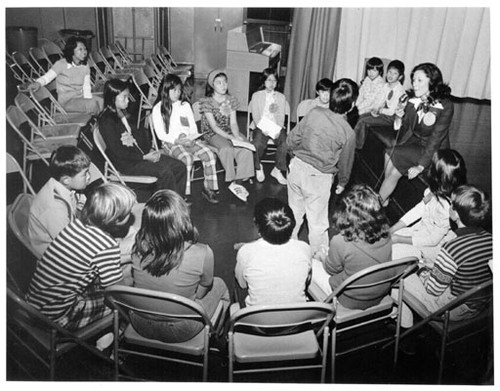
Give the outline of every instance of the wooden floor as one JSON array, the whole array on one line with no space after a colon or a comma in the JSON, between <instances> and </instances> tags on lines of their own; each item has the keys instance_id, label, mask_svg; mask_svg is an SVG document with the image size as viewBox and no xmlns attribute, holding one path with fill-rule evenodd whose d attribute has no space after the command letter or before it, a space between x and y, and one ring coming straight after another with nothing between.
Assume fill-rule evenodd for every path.
<instances>
[{"instance_id":1,"label":"wooden floor","mask_svg":"<svg viewBox=\"0 0 500 391\"><path fill-rule=\"evenodd\" d=\"M200 242L208 243L215 253L215 275L223 278L231 291L234 286L235 251L233 247L234 243L248 241L256 238L252 216L255 203L265 197L274 197L287 201L287 188L278 184L273 178L268 176L264 182L247 185L250 195L247 203L241 202L230 193L224 185L222 173L218 179L221 186L221 203L217 205L208 204L200 195L203 181L196 181L192 187L192 214L194 222L200 233ZM431 333L424 332L415 356L403 356L396 372L390 372L391 352L377 348L346 356L338 361L338 383L386 384L432 384L436 382L437 362L435 351L436 345ZM469 181L477 184L491 193L491 107L489 103L479 102L457 102L451 135L451 144L464 156L468 169ZM471 343L459 346L450 355L450 362L445 371L445 384L482 384L492 382L492 373L485 370L492 361L488 348L491 343L487 335ZM59 380L111 380L111 370L82 351L77 351L68 354L61 364ZM135 371L157 381L199 381L201 377L197 370L180 365L164 364L160 365L144 360L127 360L126 364ZM7 261L23 281L28 282L35 263L13 238L8 233ZM276 373L238 378L238 381L316 383L319 375L316 371L293 371L288 373ZM216 353L211 355L209 377L210 381L227 381L227 365L225 359ZM29 375L21 370L12 359L7 359L7 380L30 380ZM21 352L14 341L8 341L7 352L20 357L41 378L40 368ZM9 175L7 183L7 199L10 203L20 189L19 180ZM35 166L34 186L38 190L48 176L46 169L40 166ZM357 160L351 182L371 181ZM400 216L399 211L391 211L391 220L396 221ZM240 125L246 122L246 115L242 112L239 116ZM272 167L265 164L265 170L268 175ZM305 239L306 233L304 229L300 237ZM335 195L329 204L335 204Z\"/></svg>"}]
</instances>

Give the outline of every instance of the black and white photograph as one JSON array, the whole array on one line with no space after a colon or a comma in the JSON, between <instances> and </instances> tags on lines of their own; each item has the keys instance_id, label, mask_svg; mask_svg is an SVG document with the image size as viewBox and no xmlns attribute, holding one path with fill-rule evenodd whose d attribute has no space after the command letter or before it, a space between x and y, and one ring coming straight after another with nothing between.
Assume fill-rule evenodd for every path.
<instances>
[{"instance_id":1,"label":"black and white photograph","mask_svg":"<svg viewBox=\"0 0 500 391\"><path fill-rule=\"evenodd\" d=\"M113 387L134 387L128 382L145 381L156 387L208 384L211 389L250 387L318 387L325 382L333 387L428 386L495 386L493 239L496 191L492 173L496 135L492 131L492 89L497 86L498 8L490 1L462 2L257 2L125 2L44 3L8 1L3 8L5 75L5 234L2 238L5 290L2 381L9 388L65 385L104 382Z\"/></svg>"}]
</instances>

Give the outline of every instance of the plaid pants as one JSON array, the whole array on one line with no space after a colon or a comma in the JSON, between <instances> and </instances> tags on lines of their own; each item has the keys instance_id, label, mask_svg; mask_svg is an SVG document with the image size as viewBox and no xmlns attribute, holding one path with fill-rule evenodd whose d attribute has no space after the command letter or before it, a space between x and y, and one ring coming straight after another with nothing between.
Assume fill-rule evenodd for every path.
<instances>
[{"instance_id":1,"label":"plaid pants","mask_svg":"<svg viewBox=\"0 0 500 391\"><path fill-rule=\"evenodd\" d=\"M204 187L211 190L219 190L216 169L216 154L209 148L200 141L195 141L194 145L190 147L179 145L174 145L169 149L167 149L167 153L172 157L182 161L187 167L188 172L190 172L194 163L194 157L198 157L202 162L204 173Z\"/></svg>"},{"instance_id":2,"label":"plaid pants","mask_svg":"<svg viewBox=\"0 0 500 391\"><path fill-rule=\"evenodd\" d=\"M104 304L104 291L92 285L83 295L78 295L74 303L63 316L55 321L55 322L69 330L76 330L84 327L106 316L112 312L112 310Z\"/></svg>"}]
</instances>

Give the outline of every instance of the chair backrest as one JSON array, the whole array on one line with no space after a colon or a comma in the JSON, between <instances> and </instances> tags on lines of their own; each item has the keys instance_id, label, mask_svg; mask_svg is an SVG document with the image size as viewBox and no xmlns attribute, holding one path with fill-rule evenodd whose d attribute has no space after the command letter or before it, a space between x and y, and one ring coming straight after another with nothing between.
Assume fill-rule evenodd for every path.
<instances>
[{"instance_id":1,"label":"chair backrest","mask_svg":"<svg viewBox=\"0 0 500 391\"><path fill-rule=\"evenodd\" d=\"M45 74L50 68L51 64L49 60L46 56L44 51L40 48L36 47L30 47L29 50L29 55L31 60L33 64L37 69L37 74L41 75Z\"/></svg>"},{"instance_id":2,"label":"chair backrest","mask_svg":"<svg viewBox=\"0 0 500 391\"><path fill-rule=\"evenodd\" d=\"M397 260L395 260L372 266L360 271L347 279L328 296L324 301L329 302L336 300L342 295L348 293L349 297L354 297L368 301L375 301L381 299L387 295L391 288L401 280L410 274L418 268L418 259L415 257L407 257Z\"/></svg>"},{"instance_id":3,"label":"chair backrest","mask_svg":"<svg viewBox=\"0 0 500 391\"><path fill-rule=\"evenodd\" d=\"M38 259L42 256L33 247L29 238L28 230L29 212L35 196L32 194L20 193L8 211L8 223L11 230L18 240Z\"/></svg>"},{"instance_id":4,"label":"chair backrest","mask_svg":"<svg viewBox=\"0 0 500 391\"><path fill-rule=\"evenodd\" d=\"M319 333L331 322L335 314L334 308L329 303L313 302L300 303L250 306L239 310L231 315L229 330L231 332L249 332L253 334L270 335L287 335L292 334L310 329L314 329Z\"/></svg>"},{"instance_id":5,"label":"chair backrest","mask_svg":"<svg viewBox=\"0 0 500 391\"><path fill-rule=\"evenodd\" d=\"M131 310L143 314L151 315L158 317L185 319L200 321L206 325L213 331L213 326L210 319L203 308L197 303L184 297L178 295L141 288L120 286L117 285L106 288L104 292L105 297L112 307L126 313Z\"/></svg>"},{"instance_id":6,"label":"chair backrest","mask_svg":"<svg viewBox=\"0 0 500 391\"><path fill-rule=\"evenodd\" d=\"M56 114L68 115L66 111L46 86L41 86L37 91L30 90L30 94L33 100L40 110L45 111L52 120Z\"/></svg>"},{"instance_id":7,"label":"chair backrest","mask_svg":"<svg viewBox=\"0 0 500 391\"><path fill-rule=\"evenodd\" d=\"M28 59L22 52L15 51L11 54L11 58L14 63L16 68L19 72L19 73L23 78L22 82L24 83L32 81L40 76L36 68L32 65Z\"/></svg>"},{"instance_id":8,"label":"chair backrest","mask_svg":"<svg viewBox=\"0 0 500 391\"><path fill-rule=\"evenodd\" d=\"M50 61L53 64L64 57L64 55L60 47L54 42L47 39L46 39L41 43L42 45L42 49L45 53L47 57Z\"/></svg>"},{"instance_id":9,"label":"chair backrest","mask_svg":"<svg viewBox=\"0 0 500 391\"><path fill-rule=\"evenodd\" d=\"M298 104L296 111L296 123L300 122L301 118L305 116L308 112L309 111L311 106L310 105L313 100L314 99L305 99Z\"/></svg>"},{"instance_id":10,"label":"chair backrest","mask_svg":"<svg viewBox=\"0 0 500 391\"><path fill-rule=\"evenodd\" d=\"M120 174L113 164L109 158L106 153L106 144L101 134L98 126L97 125L94 127L93 136L94 142L97 148L105 160L104 175L105 178L109 179L110 175L114 175L124 186L126 182L121 178Z\"/></svg>"},{"instance_id":11,"label":"chair backrest","mask_svg":"<svg viewBox=\"0 0 500 391\"><path fill-rule=\"evenodd\" d=\"M11 154L7 153L6 160L7 158L6 170L7 174L12 173L19 173L21 176L23 180L23 190L26 194L27 189L32 195L36 194L29 180L25 174L23 170L17 161Z\"/></svg>"},{"instance_id":12,"label":"chair backrest","mask_svg":"<svg viewBox=\"0 0 500 391\"><path fill-rule=\"evenodd\" d=\"M192 109L194 117L195 122L197 122L201 121L200 105L199 101L192 103Z\"/></svg>"},{"instance_id":13,"label":"chair backrest","mask_svg":"<svg viewBox=\"0 0 500 391\"><path fill-rule=\"evenodd\" d=\"M19 108L33 121L39 126L42 126L46 124L55 124L55 123L48 113L40 108L38 105L33 102L31 98L25 94L27 93L19 92L14 99L15 105Z\"/></svg>"}]
</instances>

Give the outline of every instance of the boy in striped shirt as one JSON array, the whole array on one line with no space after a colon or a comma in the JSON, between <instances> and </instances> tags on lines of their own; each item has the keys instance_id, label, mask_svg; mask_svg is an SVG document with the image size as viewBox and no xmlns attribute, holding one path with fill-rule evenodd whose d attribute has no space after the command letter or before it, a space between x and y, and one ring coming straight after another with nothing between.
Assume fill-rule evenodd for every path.
<instances>
[{"instance_id":1,"label":"boy in striped shirt","mask_svg":"<svg viewBox=\"0 0 500 391\"><path fill-rule=\"evenodd\" d=\"M111 309L105 306L103 291L105 287L118 283L124 278L120 264L120 249L114 237L119 237L129 229L129 223L132 207L135 202L135 194L127 187L114 183L106 183L96 188L91 194L84 205L80 219L75 219L61 231L59 235L54 239L38 262L25 299L45 315L60 325L70 330L77 330L111 313Z\"/></svg>"},{"instance_id":2,"label":"boy in striped shirt","mask_svg":"<svg viewBox=\"0 0 500 391\"><path fill-rule=\"evenodd\" d=\"M492 259L493 251L493 244L492 235L481 227L490 209L490 203L482 190L469 185L459 186L451 195L450 217L457 225L455 232L457 237L444 244L437 257L432 269L425 267L419 270L418 275L412 275L405 280L405 290L420 301L431 313L436 311L470 289L492 279L492 274L489 263ZM450 312L450 320L455 321L474 317L484 308L486 303L477 300L464 303ZM402 327L411 327L413 323L411 312L403 310Z\"/></svg>"}]
</instances>

